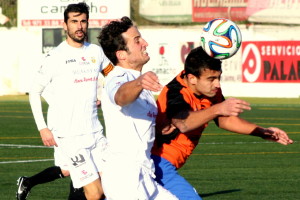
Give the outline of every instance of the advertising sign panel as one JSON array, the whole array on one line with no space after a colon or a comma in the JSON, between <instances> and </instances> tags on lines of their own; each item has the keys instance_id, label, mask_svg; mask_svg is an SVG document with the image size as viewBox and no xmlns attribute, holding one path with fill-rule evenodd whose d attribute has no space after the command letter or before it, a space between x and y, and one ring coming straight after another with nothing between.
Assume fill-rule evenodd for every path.
<instances>
[{"instance_id":1,"label":"advertising sign panel","mask_svg":"<svg viewBox=\"0 0 300 200\"><path fill-rule=\"evenodd\" d=\"M65 9L68 4L82 2L82 0L24 0L18 0L18 26L25 27L39 26L54 27L62 27L63 19L63 14ZM111 20L119 18L123 16L130 16L130 0L87 0L85 1L90 8L90 14L89 27L100 27L102 26Z\"/></svg>"},{"instance_id":2,"label":"advertising sign panel","mask_svg":"<svg viewBox=\"0 0 300 200\"><path fill-rule=\"evenodd\" d=\"M233 21L242 21L247 19L246 11L247 5L248 0L225 0L227 1L221 0L193 0L193 22L207 22L215 18L225 18L229 19Z\"/></svg>"},{"instance_id":3,"label":"advertising sign panel","mask_svg":"<svg viewBox=\"0 0 300 200\"><path fill-rule=\"evenodd\" d=\"M242 82L252 82L275 83L300 83L300 41L262 41L250 42L244 41L242 47Z\"/></svg>"},{"instance_id":4,"label":"advertising sign panel","mask_svg":"<svg viewBox=\"0 0 300 200\"><path fill-rule=\"evenodd\" d=\"M164 22L162 23L171 22L176 23L187 22L191 22L192 14L192 0L142 0L140 1L139 2L139 14L146 19L157 22Z\"/></svg>"},{"instance_id":5,"label":"advertising sign panel","mask_svg":"<svg viewBox=\"0 0 300 200\"><path fill-rule=\"evenodd\" d=\"M256 22L263 23L261 22L270 23L292 24L300 24L300 19L299 21L300 13L299 11L300 7L300 1L298 0L263 0L265 1L257 0L249 0L246 13L250 17L247 19L251 22Z\"/></svg>"}]
</instances>

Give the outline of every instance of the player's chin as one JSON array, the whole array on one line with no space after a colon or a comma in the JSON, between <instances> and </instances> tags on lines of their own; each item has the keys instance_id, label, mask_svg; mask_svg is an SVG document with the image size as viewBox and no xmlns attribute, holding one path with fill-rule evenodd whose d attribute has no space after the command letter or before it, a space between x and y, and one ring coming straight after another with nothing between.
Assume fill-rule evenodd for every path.
<instances>
[{"instance_id":1,"label":"player's chin","mask_svg":"<svg viewBox=\"0 0 300 200\"><path fill-rule=\"evenodd\" d=\"M85 38L83 37L77 37L73 40L78 43L83 43L85 40Z\"/></svg>"},{"instance_id":2,"label":"player's chin","mask_svg":"<svg viewBox=\"0 0 300 200\"><path fill-rule=\"evenodd\" d=\"M144 59L143 57L144 63L146 63L150 60L150 56L149 58L148 54L144 55Z\"/></svg>"},{"instance_id":3,"label":"player's chin","mask_svg":"<svg viewBox=\"0 0 300 200\"><path fill-rule=\"evenodd\" d=\"M212 97L216 96L217 91L213 92L212 92L205 94L207 97Z\"/></svg>"}]
</instances>

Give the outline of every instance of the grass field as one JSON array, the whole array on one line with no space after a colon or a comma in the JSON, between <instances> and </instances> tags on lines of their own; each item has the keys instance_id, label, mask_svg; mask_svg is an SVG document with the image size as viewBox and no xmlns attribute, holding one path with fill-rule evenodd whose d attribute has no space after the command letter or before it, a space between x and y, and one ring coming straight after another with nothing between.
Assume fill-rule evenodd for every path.
<instances>
[{"instance_id":1,"label":"grass field","mask_svg":"<svg viewBox=\"0 0 300 200\"><path fill-rule=\"evenodd\" d=\"M242 114L243 118L265 127L276 126L286 131L295 142L288 146L268 142L257 137L238 135L218 129L212 122L205 131L198 146L184 167L179 171L197 190L204 200L223 200L228 199L233 200L293 200L300 199L300 103L300 99L242 98L251 103L253 109ZM48 167L53 165L53 149L43 147L32 116L27 95L21 96L0 96L0 185L0 200L13 200L17 189L16 181L19 176L25 175L30 176ZM60 200L67 199L69 188L69 177L49 183L37 186L32 191L28 199L35 200Z\"/></svg>"}]
</instances>

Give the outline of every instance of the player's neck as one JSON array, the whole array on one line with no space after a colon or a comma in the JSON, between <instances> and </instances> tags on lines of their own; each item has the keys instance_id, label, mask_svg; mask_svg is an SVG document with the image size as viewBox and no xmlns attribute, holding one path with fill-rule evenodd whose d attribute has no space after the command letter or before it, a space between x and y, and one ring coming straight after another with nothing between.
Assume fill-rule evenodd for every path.
<instances>
[{"instance_id":1,"label":"player's neck","mask_svg":"<svg viewBox=\"0 0 300 200\"><path fill-rule=\"evenodd\" d=\"M84 42L76 42L73 40L69 38L67 38L66 41L68 44L69 45L75 48L81 48L84 44Z\"/></svg>"}]
</instances>

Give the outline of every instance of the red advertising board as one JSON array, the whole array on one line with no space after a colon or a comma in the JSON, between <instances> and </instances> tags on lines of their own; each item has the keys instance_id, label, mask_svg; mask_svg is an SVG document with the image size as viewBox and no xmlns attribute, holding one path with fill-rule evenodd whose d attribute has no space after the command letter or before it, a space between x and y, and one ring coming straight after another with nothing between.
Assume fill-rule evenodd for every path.
<instances>
[{"instance_id":1,"label":"red advertising board","mask_svg":"<svg viewBox=\"0 0 300 200\"><path fill-rule=\"evenodd\" d=\"M52 26L50 27L57 26L62 26L63 24L63 19L36 19L32 20L23 20L21 21L21 25L25 27L35 26ZM115 19L89 19L89 27L101 27L105 25L111 21Z\"/></svg>"},{"instance_id":2,"label":"red advertising board","mask_svg":"<svg viewBox=\"0 0 300 200\"><path fill-rule=\"evenodd\" d=\"M277 83L300 83L300 41L255 41L251 42L246 40L242 45L242 82L254 82Z\"/></svg>"},{"instance_id":3,"label":"red advertising board","mask_svg":"<svg viewBox=\"0 0 300 200\"><path fill-rule=\"evenodd\" d=\"M247 4L248 0L228 0L224 1L220 0L193 0L192 11L192 21L195 22L207 22L215 18L225 18L229 19L233 21L243 21L247 19L248 17L246 14Z\"/></svg>"}]
</instances>

